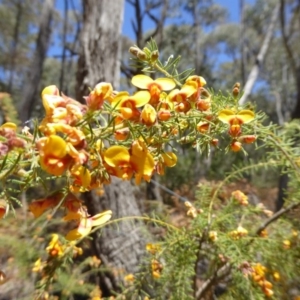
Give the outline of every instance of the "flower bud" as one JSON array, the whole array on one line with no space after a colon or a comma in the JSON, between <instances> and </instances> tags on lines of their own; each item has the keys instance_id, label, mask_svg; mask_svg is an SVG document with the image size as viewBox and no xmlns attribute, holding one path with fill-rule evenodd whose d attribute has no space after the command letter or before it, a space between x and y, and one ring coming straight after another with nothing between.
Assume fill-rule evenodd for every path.
<instances>
[{"instance_id":1,"label":"flower bud","mask_svg":"<svg viewBox=\"0 0 300 300\"><path fill-rule=\"evenodd\" d=\"M148 104L146 104L143 109L141 113L141 119L142 123L148 126L150 126L154 124L156 120L157 114L156 110L155 109L152 105Z\"/></svg>"},{"instance_id":2,"label":"flower bud","mask_svg":"<svg viewBox=\"0 0 300 300\"><path fill-rule=\"evenodd\" d=\"M209 123L207 122L200 121L197 125L197 130L201 133L206 133L208 131L209 127Z\"/></svg>"},{"instance_id":3,"label":"flower bud","mask_svg":"<svg viewBox=\"0 0 300 300\"><path fill-rule=\"evenodd\" d=\"M147 58L147 57L146 53L139 48L137 47L130 47L129 50L130 53L138 58L142 60L146 60Z\"/></svg>"},{"instance_id":4,"label":"flower bud","mask_svg":"<svg viewBox=\"0 0 300 300\"><path fill-rule=\"evenodd\" d=\"M237 141L233 141L230 146L231 150L234 152L238 152L242 149L242 145L241 143Z\"/></svg>"},{"instance_id":5,"label":"flower bud","mask_svg":"<svg viewBox=\"0 0 300 300\"><path fill-rule=\"evenodd\" d=\"M170 110L166 109L160 109L157 114L158 119L161 121L168 121L170 119L171 115L171 114Z\"/></svg>"},{"instance_id":6,"label":"flower bud","mask_svg":"<svg viewBox=\"0 0 300 300\"><path fill-rule=\"evenodd\" d=\"M130 132L128 128L124 128L122 129L116 130L114 133L114 135L115 139L119 141L123 141L127 139L129 135Z\"/></svg>"},{"instance_id":7,"label":"flower bud","mask_svg":"<svg viewBox=\"0 0 300 300\"><path fill-rule=\"evenodd\" d=\"M215 146L216 147L218 145L219 141L217 138L215 138L211 140L211 145Z\"/></svg>"},{"instance_id":8,"label":"flower bud","mask_svg":"<svg viewBox=\"0 0 300 300\"><path fill-rule=\"evenodd\" d=\"M248 144L250 144L254 142L255 140L256 142L256 136L254 135L247 135L239 137L239 139L238 140L243 143Z\"/></svg>"},{"instance_id":9,"label":"flower bud","mask_svg":"<svg viewBox=\"0 0 300 300\"><path fill-rule=\"evenodd\" d=\"M156 50L151 53L151 57L150 58L152 62L154 62L158 59L159 55L159 51L157 50Z\"/></svg>"}]
</instances>

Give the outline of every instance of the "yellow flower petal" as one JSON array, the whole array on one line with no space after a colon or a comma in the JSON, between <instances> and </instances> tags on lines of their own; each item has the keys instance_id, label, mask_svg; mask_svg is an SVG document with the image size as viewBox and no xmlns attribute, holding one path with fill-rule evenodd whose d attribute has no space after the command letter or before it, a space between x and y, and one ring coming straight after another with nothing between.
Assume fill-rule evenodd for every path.
<instances>
[{"instance_id":1,"label":"yellow flower petal","mask_svg":"<svg viewBox=\"0 0 300 300\"><path fill-rule=\"evenodd\" d=\"M146 153L144 157L140 157L134 156L131 157L131 162L133 165L136 172L137 173L144 176L148 176L150 177L152 175L155 164L153 156L149 153L150 152Z\"/></svg>"},{"instance_id":2,"label":"yellow flower petal","mask_svg":"<svg viewBox=\"0 0 300 300\"><path fill-rule=\"evenodd\" d=\"M43 149L42 149L45 155L51 155L52 157L59 158L63 158L67 153L67 145L65 141L59 136L55 135L50 135L45 142Z\"/></svg>"},{"instance_id":3,"label":"yellow flower petal","mask_svg":"<svg viewBox=\"0 0 300 300\"><path fill-rule=\"evenodd\" d=\"M80 221L78 228L76 228L68 232L67 236L66 234L66 239L70 241L82 238L85 236L87 236L90 232L92 228L92 222L90 219L84 218Z\"/></svg>"},{"instance_id":4,"label":"yellow flower petal","mask_svg":"<svg viewBox=\"0 0 300 300\"><path fill-rule=\"evenodd\" d=\"M177 161L177 155L176 157L175 153L171 152L167 152L162 154L162 157L164 161L164 165L169 166L167 167L172 167L176 165Z\"/></svg>"},{"instance_id":5,"label":"yellow flower petal","mask_svg":"<svg viewBox=\"0 0 300 300\"><path fill-rule=\"evenodd\" d=\"M235 116L235 113L231 110L227 109L223 109L225 110L220 111L218 115L219 120L223 122L224 123L229 123L231 119L232 120Z\"/></svg>"},{"instance_id":6,"label":"yellow flower petal","mask_svg":"<svg viewBox=\"0 0 300 300\"><path fill-rule=\"evenodd\" d=\"M174 89L176 86L176 84L172 79L168 78L157 78L154 82L158 84L161 88L161 90L168 91Z\"/></svg>"},{"instance_id":7,"label":"yellow flower petal","mask_svg":"<svg viewBox=\"0 0 300 300\"><path fill-rule=\"evenodd\" d=\"M42 96L45 95L59 95L59 91L57 87L55 85L52 85L45 87L42 92L41 94Z\"/></svg>"},{"instance_id":8,"label":"yellow flower petal","mask_svg":"<svg viewBox=\"0 0 300 300\"><path fill-rule=\"evenodd\" d=\"M131 151L132 155L138 157L142 158L145 157L145 156L148 151L147 147L144 141L140 140L135 140L132 144Z\"/></svg>"},{"instance_id":9,"label":"yellow flower petal","mask_svg":"<svg viewBox=\"0 0 300 300\"><path fill-rule=\"evenodd\" d=\"M95 215L90 218L88 218L92 220L92 226L99 226L104 224L110 220L112 216L112 211L110 210L100 213Z\"/></svg>"},{"instance_id":10,"label":"yellow flower petal","mask_svg":"<svg viewBox=\"0 0 300 300\"><path fill-rule=\"evenodd\" d=\"M143 106L148 103L151 97L150 93L147 91L139 91L134 94L134 95L129 98L130 100L134 100L136 107L140 107Z\"/></svg>"},{"instance_id":11,"label":"yellow flower petal","mask_svg":"<svg viewBox=\"0 0 300 300\"><path fill-rule=\"evenodd\" d=\"M129 152L128 151L126 147L116 145L109 148L104 152L104 159L107 164L112 167L114 167L118 166L120 162L129 162L130 158Z\"/></svg>"},{"instance_id":12,"label":"yellow flower petal","mask_svg":"<svg viewBox=\"0 0 300 300\"><path fill-rule=\"evenodd\" d=\"M120 92L115 96L111 102L112 107L113 106L115 106L119 107L121 103L129 99L129 93L126 91L122 91Z\"/></svg>"},{"instance_id":13,"label":"yellow flower petal","mask_svg":"<svg viewBox=\"0 0 300 300\"><path fill-rule=\"evenodd\" d=\"M16 131L17 127L17 125L11 122L7 122L3 124L0 126L1 129L4 128L10 129L14 131Z\"/></svg>"},{"instance_id":14,"label":"yellow flower petal","mask_svg":"<svg viewBox=\"0 0 300 300\"><path fill-rule=\"evenodd\" d=\"M91 181L91 175L89 170L85 167L81 165L76 165L71 168L71 173L75 178L74 183L85 188L89 186Z\"/></svg>"},{"instance_id":15,"label":"yellow flower petal","mask_svg":"<svg viewBox=\"0 0 300 300\"><path fill-rule=\"evenodd\" d=\"M186 81L186 82L195 81L197 84L198 88L203 87L205 84L206 86L206 81L202 76L192 75L193 76L189 76Z\"/></svg>"},{"instance_id":16,"label":"yellow flower petal","mask_svg":"<svg viewBox=\"0 0 300 300\"><path fill-rule=\"evenodd\" d=\"M242 110L238 112L237 117L237 118L242 120L244 122L242 123L247 123L252 121L254 119L255 115L253 111L247 110Z\"/></svg>"},{"instance_id":17,"label":"yellow flower petal","mask_svg":"<svg viewBox=\"0 0 300 300\"><path fill-rule=\"evenodd\" d=\"M182 87L180 91L180 92L185 94L188 98L189 97L196 92L197 92L197 86L196 82L192 81L188 81L190 82L185 83Z\"/></svg>"},{"instance_id":18,"label":"yellow flower petal","mask_svg":"<svg viewBox=\"0 0 300 300\"><path fill-rule=\"evenodd\" d=\"M152 78L146 75L140 74L141 75L136 75L132 78L131 83L135 86L142 89L148 89L149 85L154 82Z\"/></svg>"},{"instance_id":19,"label":"yellow flower petal","mask_svg":"<svg viewBox=\"0 0 300 300\"><path fill-rule=\"evenodd\" d=\"M156 110L155 109L152 105L148 104L146 104L143 109L141 113L141 119L144 124L148 126L150 126L154 124L156 120L157 114Z\"/></svg>"}]
</instances>

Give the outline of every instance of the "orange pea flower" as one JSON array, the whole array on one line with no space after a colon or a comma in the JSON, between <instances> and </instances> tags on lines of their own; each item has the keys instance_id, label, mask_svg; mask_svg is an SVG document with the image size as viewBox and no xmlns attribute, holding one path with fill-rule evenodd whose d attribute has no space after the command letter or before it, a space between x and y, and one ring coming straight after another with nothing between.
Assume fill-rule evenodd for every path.
<instances>
[{"instance_id":1,"label":"orange pea flower","mask_svg":"<svg viewBox=\"0 0 300 300\"><path fill-rule=\"evenodd\" d=\"M86 99L87 105L90 110L97 110L102 109L103 104L106 99L110 101L111 102L113 98L113 89L111 83L101 82L96 85L93 91L91 91L89 95Z\"/></svg>"},{"instance_id":2,"label":"orange pea flower","mask_svg":"<svg viewBox=\"0 0 300 300\"><path fill-rule=\"evenodd\" d=\"M148 104L146 104L143 109L141 113L141 119L142 123L148 126L149 126L153 125L156 121L157 115L157 113L155 109L152 105Z\"/></svg>"},{"instance_id":3,"label":"orange pea flower","mask_svg":"<svg viewBox=\"0 0 300 300\"><path fill-rule=\"evenodd\" d=\"M139 91L134 94L135 95L130 96L128 92L119 92L113 100L112 99L111 105L116 107L121 113L123 119L128 119L135 120L139 118L140 114L139 110L137 108L143 106L149 102L150 98L150 93L147 91Z\"/></svg>"},{"instance_id":4,"label":"orange pea flower","mask_svg":"<svg viewBox=\"0 0 300 300\"><path fill-rule=\"evenodd\" d=\"M154 80L150 77L149 76L140 74L133 77L131 81L133 85L141 89L148 89L151 95L151 98L149 103L153 106L156 107L159 102L160 97L160 93L163 91L169 91L175 88L176 87L176 83L171 79L167 78L158 78Z\"/></svg>"},{"instance_id":5,"label":"orange pea flower","mask_svg":"<svg viewBox=\"0 0 300 300\"><path fill-rule=\"evenodd\" d=\"M125 180L131 178L134 173L135 175L136 183L139 184L140 180L143 178L148 181L149 181L154 169L154 161L153 157L147 148L144 142L138 140L133 142L130 153L126 147L117 145L109 147L104 153L104 159L106 163L110 168L108 168L109 174L116 176Z\"/></svg>"},{"instance_id":6,"label":"orange pea flower","mask_svg":"<svg viewBox=\"0 0 300 300\"><path fill-rule=\"evenodd\" d=\"M241 133L241 126L242 124L251 122L254 119L255 115L252 111L248 110L242 110L238 112L237 113L232 110L228 109L223 109L225 110L220 111L218 115L219 120L225 123L230 125L229 134L234 137L239 136Z\"/></svg>"},{"instance_id":7,"label":"orange pea flower","mask_svg":"<svg viewBox=\"0 0 300 300\"><path fill-rule=\"evenodd\" d=\"M48 137L44 137L38 140L37 145L39 151L41 168L50 174L57 176L62 175L66 171L70 164L72 158L68 154L67 147L67 143L60 137L56 135L51 135Z\"/></svg>"},{"instance_id":8,"label":"orange pea flower","mask_svg":"<svg viewBox=\"0 0 300 300\"><path fill-rule=\"evenodd\" d=\"M197 85L195 82L191 81L183 85L181 89L175 89L171 91L167 98L170 101L174 103L174 107L175 111L180 112L185 112L185 113L190 110L191 106L188 100L190 96L197 92Z\"/></svg>"},{"instance_id":9,"label":"orange pea flower","mask_svg":"<svg viewBox=\"0 0 300 300\"><path fill-rule=\"evenodd\" d=\"M187 78L186 81L187 84L192 83L196 83L197 89L194 93L194 94L190 96L190 100L193 102L195 102L201 100L200 98L202 89L201 89L205 84L206 86L206 81L203 77L196 75L192 75ZM202 100L202 102L204 101L206 100Z\"/></svg>"},{"instance_id":10,"label":"orange pea flower","mask_svg":"<svg viewBox=\"0 0 300 300\"><path fill-rule=\"evenodd\" d=\"M35 218L39 217L40 216L47 210L53 208L58 205L63 195L62 194L62 193L57 192L59 193L55 193L45 198L39 199L34 201L29 204L29 209L33 214Z\"/></svg>"},{"instance_id":11,"label":"orange pea flower","mask_svg":"<svg viewBox=\"0 0 300 300\"><path fill-rule=\"evenodd\" d=\"M70 172L73 178L72 191L83 192L87 190L89 190L89 188L91 181L91 174L89 170L85 167L81 165L75 165L71 168Z\"/></svg>"},{"instance_id":12,"label":"orange pea flower","mask_svg":"<svg viewBox=\"0 0 300 300\"><path fill-rule=\"evenodd\" d=\"M156 170L159 175L164 175L165 172L164 169L165 166L170 167L172 167L176 165L177 161L177 157L175 153L171 152L166 152L161 154L161 157L159 161L156 166Z\"/></svg>"},{"instance_id":13,"label":"orange pea flower","mask_svg":"<svg viewBox=\"0 0 300 300\"><path fill-rule=\"evenodd\" d=\"M86 106L82 105L77 101L64 95L60 96L59 91L56 86L47 86L42 92L42 101L46 114L46 116L42 122L41 121L40 130L42 130L44 125L48 123L63 123L67 124L72 125L76 124L79 120L81 120L86 111Z\"/></svg>"}]
</instances>

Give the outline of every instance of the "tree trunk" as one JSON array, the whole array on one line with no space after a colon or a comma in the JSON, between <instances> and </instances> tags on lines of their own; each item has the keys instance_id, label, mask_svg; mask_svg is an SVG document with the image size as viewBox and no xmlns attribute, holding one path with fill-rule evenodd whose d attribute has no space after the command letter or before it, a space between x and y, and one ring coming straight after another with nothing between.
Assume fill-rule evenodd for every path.
<instances>
[{"instance_id":1,"label":"tree trunk","mask_svg":"<svg viewBox=\"0 0 300 300\"><path fill-rule=\"evenodd\" d=\"M19 113L22 123L29 120L34 102L36 94L37 94L40 81L42 73L43 65L47 52L50 39L51 31L51 24L55 0L45 0L44 2L40 20L39 24L40 24L36 45L36 49L33 57L29 75L28 80L25 85L24 89L23 98L20 107Z\"/></svg>"},{"instance_id":2,"label":"tree trunk","mask_svg":"<svg viewBox=\"0 0 300 300\"><path fill-rule=\"evenodd\" d=\"M124 4L122 0L117 0L113 1L107 0L85 0L83 3L83 22L81 34L81 51L78 62L77 83L77 100L82 101L84 96L89 94L89 87L93 88L98 83L102 81L113 83L114 90L118 88L120 73L120 38ZM110 271L105 274L100 274L97 279L104 296L109 296L112 290L118 290L122 279L126 273L132 273L137 271L140 257L144 252L144 241L141 230L145 230L144 225L140 222L131 220L119 222L114 228L104 228L101 232L94 234L92 243L94 254L101 258L102 262ZM112 209L114 219L130 216L141 216L134 193L134 188L129 181L122 181L114 177L110 185L105 186L105 195L100 197L93 192L84 193L85 200L90 214L95 214L107 209Z\"/></svg>"},{"instance_id":3,"label":"tree trunk","mask_svg":"<svg viewBox=\"0 0 300 300\"><path fill-rule=\"evenodd\" d=\"M261 65L262 65L264 59L271 42L271 39L273 35L275 28L276 23L278 19L280 4L278 3L274 9L273 12L272 17L263 42L258 55L257 55L255 63L249 75L244 88L244 92L243 96L239 99L239 104L242 105L246 103L254 85L258 77Z\"/></svg>"}]
</instances>

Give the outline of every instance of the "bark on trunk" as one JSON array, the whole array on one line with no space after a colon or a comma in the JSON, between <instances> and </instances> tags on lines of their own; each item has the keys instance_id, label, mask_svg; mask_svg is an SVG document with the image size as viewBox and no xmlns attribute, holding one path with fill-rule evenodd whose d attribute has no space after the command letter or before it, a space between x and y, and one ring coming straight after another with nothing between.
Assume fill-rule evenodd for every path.
<instances>
[{"instance_id":1,"label":"bark on trunk","mask_svg":"<svg viewBox=\"0 0 300 300\"><path fill-rule=\"evenodd\" d=\"M82 101L84 96L89 94L89 87L93 88L98 83L102 81L107 81L113 84L114 89L118 88L120 73L120 38L124 4L123 0L117 0L113 1L107 0L85 0L83 3L83 23L81 35L81 51L78 63L77 82L77 100ZM133 220L129 221L123 221L114 227L104 228L101 232L94 234L92 243L94 254L101 258L103 264L111 270L105 274L99 274L98 281L104 296L108 296L112 290L118 290L121 280L127 272L135 272L138 268L139 260L145 249L143 233L141 231L145 229L142 223ZM134 192L134 188L130 182L113 178L111 185L105 186L105 196L99 197L93 192L86 193L84 196L90 214L94 214L110 208L113 212L113 218L120 218L128 216L137 216L141 215Z\"/></svg>"},{"instance_id":2,"label":"bark on trunk","mask_svg":"<svg viewBox=\"0 0 300 300\"><path fill-rule=\"evenodd\" d=\"M43 65L46 55L48 48L51 32L51 24L55 0L45 0L42 11L40 21L40 25L36 45L36 49L32 61L28 78L28 82L25 84L22 102L21 103L19 113L22 123L29 120L34 102L38 89L42 73Z\"/></svg>"}]
</instances>

